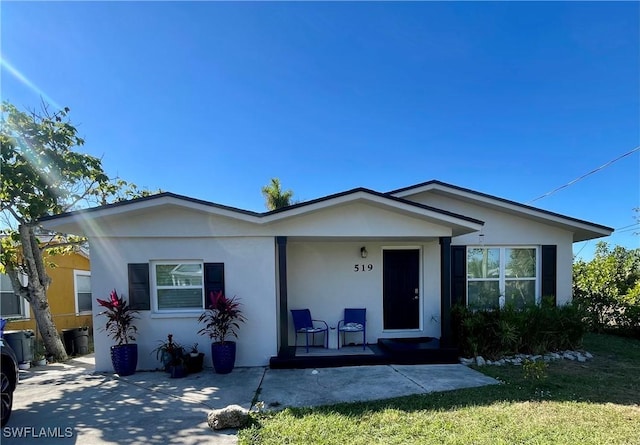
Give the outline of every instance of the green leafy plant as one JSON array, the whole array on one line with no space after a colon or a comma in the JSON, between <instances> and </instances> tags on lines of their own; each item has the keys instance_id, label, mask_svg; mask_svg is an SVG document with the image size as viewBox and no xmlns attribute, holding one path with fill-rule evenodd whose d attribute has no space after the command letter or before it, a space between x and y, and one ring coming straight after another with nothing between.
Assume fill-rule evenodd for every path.
<instances>
[{"instance_id":1,"label":"green leafy plant","mask_svg":"<svg viewBox=\"0 0 640 445\"><path fill-rule=\"evenodd\" d=\"M523 363L523 375L525 379L530 380L543 380L547 378L547 371L548 365L543 361L539 361L525 360Z\"/></svg>"},{"instance_id":2,"label":"green leafy plant","mask_svg":"<svg viewBox=\"0 0 640 445\"><path fill-rule=\"evenodd\" d=\"M132 310L123 297L119 297L115 289L110 293L110 300L96 299L99 305L106 309L98 315L107 316L107 322L104 329L111 338L119 345L127 344L131 341L135 341L135 336L137 333L137 328L133 323L137 318L138 311Z\"/></svg>"},{"instance_id":3,"label":"green leafy plant","mask_svg":"<svg viewBox=\"0 0 640 445\"><path fill-rule=\"evenodd\" d=\"M198 321L205 326L197 332L200 335L207 335L215 343L224 343L229 334L237 338L237 330L240 327L239 322L245 322L245 319L240 308L241 304L237 301L236 297L228 298L220 291L210 293L210 305L200 316Z\"/></svg>"},{"instance_id":4,"label":"green leafy plant","mask_svg":"<svg viewBox=\"0 0 640 445\"><path fill-rule=\"evenodd\" d=\"M591 261L578 260L573 264L573 300L584 308L590 329L597 332L609 332L626 334L635 332L640 337L640 266L640 249L628 249L616 245L612 250L606 242L598 242L594 257Z\"/></svg>"},{"instance_id":5,"label":"green leafy plant","mask_svg":"<svg viewBox=\"0 0 640 445\"><path fill-rule=\"evenodd\" d=\"M156 353L156 357L165 367L178 365L183 363L184 357L184 348L173 340L173 335L168 333L166 341L161 341L158 347L151 351Z\"/></svg>"},{"instance_id":6,"label":"green leafy plant","mask_svg":"<svg viewBox=\"0 0 640 445\"><path fill-rule=\"evenodd\" d=\"M483 310L475 310L459 305L454 307L452 313L455 338L464 356L474 356L481 355L486 358L494 359L517 353L540 354L554 350L574 349L580 346L586 329L583 319L584 315L579 307L571 304L559 307L543 304L541 305L527 305L520 310L508 305L503 309Z\"/></svg>"}]
</instances>

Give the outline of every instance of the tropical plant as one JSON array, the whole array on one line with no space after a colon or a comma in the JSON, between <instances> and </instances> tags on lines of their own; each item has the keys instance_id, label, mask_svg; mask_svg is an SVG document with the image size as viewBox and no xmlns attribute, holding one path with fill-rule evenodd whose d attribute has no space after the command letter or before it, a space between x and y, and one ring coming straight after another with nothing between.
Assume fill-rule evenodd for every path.
<instances>
[{"instance_id":1,"label":"tropical plant","mask_svg":"<svg viewBox=\"0 0 640 445\"><path fill-rule=\"evenodd\" d=\"M640 249L627 249L618 245L612 249L604 242L598 242L594 256L591 261L577 260L573 265L573 300L580 305L587 311L590 328L595 331L612 330L635 330L640 333L640 275Z\"/></svg>"},{"instance_id":2,"label":"tropical plant","mask_svg":"<svg viewBox=\"0 0 640 445\"><path fill-rule=\"evenodd\" d=\"M135 341L135 336L137 333L137 328L133 323L137 318L138 311L132 310L123 297L119 297L115 289L111 292L109 300L97 299L98 304L106 309L98 315L107 316L107 322L104 329L111 338L115 341L117 345L129 344L129 341Z\"/></svg>"},{"instance_id":3,"label":"tropical plant","mask_svg":"<svg viewBox=\"0 0 640 445\"><path fill-rule=\"evenodd\" d=\"M110 179L103 170L100 159L74 150L84 144L84 140L78 136L77 130L68 119L68 107L53 113L44 103L40 113L34 111L24 112L7 102L0 104L0 147L2 170L2 180L0 184L0 210L2 217L0 260L0 273L6 273L11 281L13 292L29 303L47 353L60 361L66 360L67 356L53 319L47 297L47 290L51 281L47 273L48 265L44 258L45 254L67 253L83 242L81 238L48 233L41 229L39 222L42 217L80 208L92 203L106 204L121 199L145 194L132 185L118 179ZM27 277L26 284L20 279L22 275Z\"/></svg>"},{"instance_id":4,"label":"tropical plant","mask_svg":"<svg viewBox=\"0 0 640 445\"><path fill-rule=\"evenodd\" d=\"M528 305L521 309L509 304L502 308L487 310L476 310L460 305L454 306L452 310L452 320L455 338L464 356L481 356L492 359L517 353L540 354L550 351L573 349L580 346L586 329L583 320L584 314L577 305L570 304L557 307L556 305L544 304L538 305L534 304Z\"/></svg>"},{"instance_id":5,"label":"tropical plant","mask_svg":"<svg viewBox=\"0 0 640 445\"><path fill-rule=\"evenodd\" d=\"M215 343L224 343L229 334L237 338L237 331L240 322L245 322L245 319L240 308L241 304L237 301L236 297L228 298L220 291L212 291L209 296L210 302L209 307L200 316L198 321L205 326L197 332L200 335L207 335Z\"/></svg>"},{"instance_id":6,"label":"tropical plant","mask_svg":"<svg viewBox=\"0 0 640 445\"><path fill-rule=\"evenodd\" d=\"M158 347L153 350L156 354L156 358L163 363L164 366L173 366L182 364L185 354L182 346L173 340L173 335L168 333L166 341L161 341Z\"/></svg>"},{"instance_id":7,"label":"tropical plant","mask_svg":"<svg viewBox=\"0 0 640 445\"><path fill-rule=\"evenodd\" d=\"M292 203L291 199L294 191L290 190L282 191L280 180L277 178L272 178L270 183L266 186L262 187L262 193L265 198L265 204L268 210L274 210L291 205Z\"/></svg>"}]
</instances>

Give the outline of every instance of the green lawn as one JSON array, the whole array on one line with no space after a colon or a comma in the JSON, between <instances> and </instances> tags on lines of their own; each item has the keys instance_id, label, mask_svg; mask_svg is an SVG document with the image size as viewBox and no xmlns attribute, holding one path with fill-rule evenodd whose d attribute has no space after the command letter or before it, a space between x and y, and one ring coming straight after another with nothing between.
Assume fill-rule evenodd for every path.
<instances>
[{"instance_id":1,"label":"green lawn","mask_svg":"<svg viewBox=\"0 0 640 445\"><path fill-rule=\"evenodd\" d=\"M640 341L611 336L589 334L585 339L584 348L595 355L587 364L564 360L549 364L546 380L525 379L522 367L482 367L481 371L504 382L500 385L392 399L375 402L334 405L311 409L287 409L281 412L254 415L251 426L239 432L239 444L423 444L427 443L444 444L640 444Z\"/></svg>"}]
</instances>

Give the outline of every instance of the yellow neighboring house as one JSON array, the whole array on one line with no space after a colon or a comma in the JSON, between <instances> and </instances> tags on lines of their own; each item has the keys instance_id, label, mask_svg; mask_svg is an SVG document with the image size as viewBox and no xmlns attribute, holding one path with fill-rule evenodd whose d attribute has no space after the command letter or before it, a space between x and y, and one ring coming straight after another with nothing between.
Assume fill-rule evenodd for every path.
<instances>
[{"instance_id":1,"label":"yellow neighboring house","mask_svg":"<svg viewBox=\"0 0 640 445\"><path fill-rule=\"evenodd\" d=\"M57 267L48 267L47 272L52 280L47 293L49 303L57 330L87 326L92 326L92 301L90 275L90 262L88 253L80 251L62 255L56 255L45 259L55 263ZM8 320L4 331L30 329L36 331L36 326L34 317L28 303L22 298L15 295L8 276L0 273L0 316Z\"/></svg>"}]
</instances>

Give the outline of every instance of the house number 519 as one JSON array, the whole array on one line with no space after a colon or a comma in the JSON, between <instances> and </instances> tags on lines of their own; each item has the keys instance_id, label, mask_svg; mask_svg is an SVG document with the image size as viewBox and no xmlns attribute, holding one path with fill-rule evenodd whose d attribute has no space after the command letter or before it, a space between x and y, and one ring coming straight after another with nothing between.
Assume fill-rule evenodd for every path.
<instances>
[{"instance_id":1,"label":"house number 519","mask_svg":"<svg viewBox=\"0 0 640 445\"><path fill-rule=\"evenodd\" d=\"M354 272L361 272L372 271L374 267L373 264L355 264L354 267Z\"/></svg>"}]
</instances>

